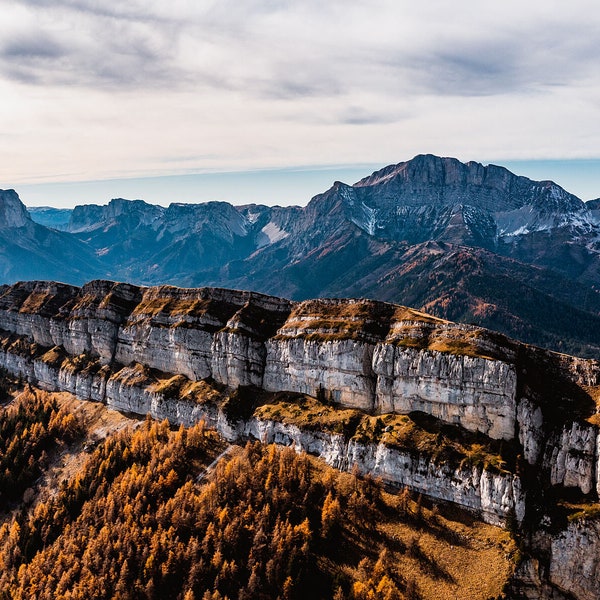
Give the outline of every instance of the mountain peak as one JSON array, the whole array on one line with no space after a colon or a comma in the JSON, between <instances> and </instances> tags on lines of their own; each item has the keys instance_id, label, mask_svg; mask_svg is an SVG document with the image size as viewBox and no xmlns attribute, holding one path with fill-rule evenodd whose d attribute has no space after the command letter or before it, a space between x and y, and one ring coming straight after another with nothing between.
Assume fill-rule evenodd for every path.
<instances>
[{"instance_id":1,"label":"mountain peak","mask_svg":"<svg viewBox=\"0 0 600 600\"><path fill-rule=\"evenodd\" d=\"M510 211L533 205L546 212L552 210L564 213L578 212L585 209L585 203L552 181L534 181L526 177L517 175L503 167L491 164L486 166L474 161L464 163L455 158L437 156L429 154L421 154L408 161L385 167L354 184L353 188L364 190L364 194L371 194L370 190L381 198L394 198L396 204L417 206L430 205L446 206L451 205L470 205L489 211Z\"/></svg>"},{"instance_id":2,"label":"mountain peak","mask_svg":"<svg viewBox=\"0 0 600 600\"><path fill-rule=\"evenodd\" d=\"M108 226L118 221L133 220L135 224L141 223L147 226L164 214L165 210L162 206L150 204L142 200L130 200L122 198L114 198L106 205L78 205L73 209L67 230L73 234Z\"/></svg>"},{"instance_id":3,"label":"mountain peak","mask_svg":"<svg viewBox=\"0 0 600 600\"><path fill-rule=\"evenodd\" d=\"M162 215L166 211L163 207L156 205L150 204L141 199L130 200L122 198L115 198L110 201L103 211L104 220L109 221L125 215L135 215L139 220L145 224L149 224Z\"/></svg>"},{"instance_id":4,"label":"mountain peak","mask_svg":"<svg viewBox=\"0 0 600 600\"><path fill-rule=\"evenodd\" d=\"M0 242L5 244L0 262L0 282L47 277L77 283L95 276L145 284L209 285L248 289L301 299L312 296L365 296L429 307L447 319L484 323L531 342L589 355L598 353L600 334L600 200L586 204L551 181L534 181L501 167L422 153L407 161L387 166L352 186L338 181L303 208L274 208L255 205L237 206L218 201L198 204L174 203L165 208L136 200L113 199L108 205L79 206L73 210L66 234L60 236L36 223L16 230L26 219L15 191L3 192L4 206Z\"/></svg>"},{"instance_id":5,"label":"mountain peak","mask_svg":"<svg viewBox=\"0 0 600 600\"><path fill-rule=\"evenodd\" d=\"M0 190L0 228L18 227L22 227L32 222L30 216L25 206L21 201L15 190L11 189L7 190Z\"/></svg>"},{"instance_id":6,"label":"mountain peak","mask_svg":"<svg viewBox=\"0 0 600 600\"><path fill-rule=\"evenodd\" d=\"M443 182L447 172L452 172L465 167L469 170L474 170L484 168L481 164L475 162L461 163L458 159L449 157L441 157L431 154L419 154L409 160L387 166L375 172L356 183L355 187L371 186L380 184L398 177L405 180L418 180L424 183L428 183Z\"/></svg>"}]
</instances>

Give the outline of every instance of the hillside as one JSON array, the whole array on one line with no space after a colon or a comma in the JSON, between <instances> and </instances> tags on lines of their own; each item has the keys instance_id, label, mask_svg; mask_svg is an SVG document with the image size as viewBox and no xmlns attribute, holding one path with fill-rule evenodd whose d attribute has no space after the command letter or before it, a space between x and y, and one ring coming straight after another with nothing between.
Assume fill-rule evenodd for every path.
<instances>
[{"instance_id":1,"label":"hillside","mask_svg":"<svg viewBox=\"0 0 600 600\"><path fill-rule=\"evenodd\" d=\"M33 279L44 278L66 280L81 284L91 276L98 276L102 271L102 267L98 261L93 249L82 243L69 234L45 227L33 221L14 190L0 190L0 280L12 282L21 279Z\"/></svg>"},{"instance_id":2,"label":"hillside","mask_svg":"<svg viewBox=\"0 0 600 600\"><path fill-rule=\"evenodd\" d=\"M41 225L62 231L66 229L69 223L73 209L62 209L50 207L28 207L27 209L32 220Z\"/></svg>"},{"instance_id":3,"label":"hillside","mask_svg":"<svg viewBox=\"0 0 600 600\"><path fill-rule=\"evenodd\" d=\"M343 472L379 478L391 491L407 490L461 510L487 525L502 526L518 537L520 553L507 588L514 597L540 600L591 599L600 595L600 527L597 520L600 485L600 363L521 344L493 331L447 321L401 305L356 299L318 299L296 302L260 294L215 288L185 289L166 286L147 288L98 280L79 288L50 282L25 282L0 289L0 366L12 376L49 391L66 392L128 414L192 428L202 421L231 445L253 441L292 447L297 453L306 452ZM411 595L409 581L391 577L400 594ZM48 421L70 424L63 417ZM66 431L77 434L75 422Z\"/></svg>"},{"instance_id":4,"label":"hillside","mask_svg":"<svg viewBox=\"0 0 600 600\"><path fill-rule=\"evenodd\" d=\"M13 496L1 515L0 596L10 598L135 599L250 598L421 599L454 598L457 593L476 600L499 596L514 569L518 551L509 533L470 519L459 511L433 506L407 494L390 495L375 481L341 473L287 449L250 445L229 448L230 452L207 471L206 466L223 448L223 443L201 426L171 430L166 423L136 422L112 415L100 405L74 401L72 397L33 390L18 394L13 402L0 409L0 444L25 443L23 434L8 433L7 422L17 431L47 431L44 454L33 452L28 460L37 473L30 478L27 489ZM50 476L33 480L40 473Z\"/></svg>"}]
</instances>

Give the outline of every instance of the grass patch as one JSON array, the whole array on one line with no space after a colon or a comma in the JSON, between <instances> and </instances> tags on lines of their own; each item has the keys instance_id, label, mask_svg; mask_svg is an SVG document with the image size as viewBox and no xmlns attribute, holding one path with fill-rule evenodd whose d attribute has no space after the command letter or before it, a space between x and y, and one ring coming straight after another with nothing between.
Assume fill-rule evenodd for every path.
<instances>
[{"instance_id":1,"label":"grass patch","mask_svg":"<svg viewBox=\"0 0 600 600\"><path fill-rule=\"evenodd\" d=\"M430 323L410 321L394 324L387 341L398 346L473 357L491 360L501 360L507 362L514 363L517 356L517 345L503 336L478 328L454 324L450 326L446 323Z\"/></svg>"},{"instance_id":2,"label":"grass patch","mask_svg":"<svg viewBox=\"0 0 600 600\"><path fill-rule=\"evenodd\" d=\"M54 284L47 290L34 290L25 300L19 309L19 313L34 314L44 316L54 316L63 306L71 303L71 296L72 290L65 288L66 293L61 295L62 285L55 288Z\"/></svg>"},{"instance_id":3,"label":"grass patch","mask_svg":"<svg viewBox=\"0 0 600 600\"><path fill-rule=\"evenodd\" d=\"M264 420L273 420L310 430L319 430L349 436L353 435L364 414L354 409L339 409L326 405L307 395L284 393L275 395L272 399L257 407L254 413L254 417Z\"/></svg>"},{"instance_id":4,"label":"grass patch","mask_svg":"<svg viewBox=\"0 0 600 600\"><path fill-rule=\"evenodd\" d=\"M586 419L589 423L595 426L600 428L600 386L582 386L582 387L588 395L595 407L596 412L595 412Z\"/></svg>"},{"instance_id":5,"label":"grass patch","mask_svg":"<svg viewBox=\"0 0 600 600\"><path fill-rule=\"evenodd\" d=\"M359 519L344 518L342 532L343 542L337 555L338 565L328 561L327 565L340 582L365 580L371 578L378 580L378 571L387 566L389 577L403 582L405 594L412 587L421 600L453 600L463 598L488 600L500 596L517 563L518 549L509 531L480 522L470 514L451 505L433 503L405 490L397 494L381 490L376 482L371 484L376 508L367 509L363 512L352 503L356 502L357 478L352 474L335 472L318 459L310 458L313 468L321 473L321 479L337 489L339 496L349 498L347 511L357 511ZM369 487L369 477L361 485Z\"/></svg>"},{"instance_id":6,"label":"grass patch","mask_svg":"<svg viewBox=\"0 0 600 600\"><path fill-rule=\"evenodd\" d=\"M217 403L223 401L223 386L219 386L209 380L193 381L182 375L170 376L155 370L149 370L146 375L153 377L153 382L148 388L150 392L160 394L167 400L178 400L176 399L191 401L197 404Z\"/></svg>"},{"instance_id":7,"label":"grass patch","mask_svg":"<svg viewBox=\"0 0 600 600\"><path fill-rule=\"evenodd\" d=\"M394 314L398 307L388 303L366 300L317 299L305 301L295 306L282 329L282 337L302 337L311 336L311 339L352 339L375 340L384 338L387 334Z\"/></svg>"},{"instance_id":8,"label":"grass patch","mask_svg":"<svg viewBox=\"0 0 600 600\"><path fill-rule=\"evenodd\" d=\"M50 366L55 367L59 367L64 362L67 355L62 347L55 346L43 354L40 358L44 363Z\"/></svg>"},{"instance_id":9,"label":"grass patch","mask_svg":"<svg viewBox=\"0 0 600 600\"><path fill-rule=\"evenodd\" d=\"M558 503L561 508L566 511L568 521L573 522L585 519L596 519L600 518L600 503L596 502L570 502L563 500Z\"/></svg>"},{"instance_id":10,"label":"grass patch","mask_svg":"<svg viewBox=\"0 0 600 600\"><path fill-rule=\"evenodd\" d=\"M262 401L254 411L253 417L263 420L272 420L305 429L341 434L362 444L381 444L406 452L425 455L438 464L448 464L454 467L481 467L494 472L514 472L517 451L513 444L488 438L445 423L422 413L413 413L409 415L388 414L372 416L355 409L341 409L326 405L309 396L297 394L277 394Z\"/></svg>"},{"instance_id":11,"label":"grass patch","mask_svg":"<svg viewBox=\"0 0 600 600\"><path fill-rule=\"evenodd\" d=\"M136 305L132 313L133 317L152 317L163 315L176 321L183 317L199 319L207 315L218 320L223 326L243 305L230 303L221 298L212 298L208 295L211 290L190 290L168 286L147 289L140 303Z\"/></svg>"},{"instance_id":12,"label":"grass patch","mask_svg":"<svg viewBox=\"0 0 600 600\"><path fill-rule=\"evenodd\" d=\"M406 452L424 454L437 464L446 464L463 467L480 467L497 472L509 472L514 464L515 451L511 445L469 432L458 427L446 424L439 420L421 413L413 413L409 415L388 414L376 416L363 416L353 438L362 443L379 443Z\"/></svg>"}]
</instances>

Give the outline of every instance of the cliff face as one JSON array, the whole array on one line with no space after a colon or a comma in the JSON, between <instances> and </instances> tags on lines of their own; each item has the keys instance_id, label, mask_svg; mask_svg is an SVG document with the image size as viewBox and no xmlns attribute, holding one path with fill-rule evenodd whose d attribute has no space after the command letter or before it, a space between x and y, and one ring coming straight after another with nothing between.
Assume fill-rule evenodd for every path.
<instances>
[{"instance_id":1,"label":"cliff face","mask_svg":"<svg viewBox=\"0 0 600 600\"><path fill-rule=\"evenodd\" d=\"M569 525L567 529L552 538L549 571L549 578L552 584L569 592L581 600L594 600L600 597L600 524L596 521L579 521Z\"/></svg>"},{"instance_id":2,"label":"cliff face","mask_svg":"<svg viewBox=\"0 0 600 600\"><path fill-rule=\"evenodd\" d=\"M365 300L313 300L300 303L254 293L219 289L141 288L126 284L96 280L80 288L56 283L32 282L0 287L0 367L46 389L69 391L82 398L103 402L117 409L186 424L204 419L230 440L253 438L287 444L321 457L335 467L377 475L392 485L403 486L475 511L488 523L526 523L535 516L541 498L559 496L563 488L590 502L600 493L599 436L594 398L600 381L599 364L530 348L476 327L453 324L401 306ZM416 415L440 437L448 426L461 439L470 439L470 449L457 454L426 450L417 438L394 444L381 435L392 427L379 423L379 433L370 437L362 435L359 415L385 415L389 413ZM270 414L255 413L253 403L260 394L275 398L287 393L316 397L324 409L348 409L353 416L343 426L326 429L316 423L288 421L275 410ZM571 538L581 533L571 527L555 538L543 576L553 590L570 590L565 581L579 564ZM478 458L482 447L509 449L494 461ZM574 557L557 562L563 544ZM243 389L255 390L244 400L232 400ZM600 547L588 536L586 543Z\"/></svg>"},{"instance_id":3,"label":"cliff face","mask_svg":"<svg viewBox=\"0 0 600 600\"><path fill-rule=\"evenodd\" d=\"M501 525L512 519L521 522L525 515L525 494L519 477L509 472L486 469L481 466L432 461L427 455L411 449L403 449L364 439L357 435L304 427L259 415L253 415L243 418L230 414L219 402L219 393L208 383L191 381L178 375L166 381L157 379L158 373L138 363L120 368L103 365L85 355L73 358L55 348L40 354L42 349L24 345L21 339L5 339L0 352L0 362L7 370L28 380L45 389L69 391L79 397L103 403L112 408L128 413L146 415L188 426L202 420L215 429L226 439L233 442L251 438L266 443L285 444L319 457L335 468L372 475L395 487L406 486L414 491L447 501L476 512L485 522Z\"/></svg>"},{"instance_id":4,"label":"cliff face","mask_svg":"<svg viewBox=\"0 0 600 600\"><path fill-rule=\"evenodd\" d=\"M567 458L564 448L575 447L582 458L594 455L594 427L576 419L596 412L586 387L598 385L600 377L598 363L533 350L476 327L453 324L401 306L365 300L314 300L297 303L260 294L212 288L188 289L169 287L143 288L121 283L94 281L80 288L56 283L26 282L0 288L0 329L44 348L60 347L69 356L89 355L104 365L128 365L135 362L166 373L181 374L192 380L211 378L231 388L250 384L270 392L287 391L308 394L334 404L375 413L422 411L446 422L495 439L520 440L526 461L533 465L543 460L554 471L553 481L564 481ZM556 412L571 402L570 420Z\"/></svg>"},{"instance_id":5,"label":"cliff face","mask_svg":"<svg viewBox=\"0 0 600 600\"><path fill-rule=\"evenodd\" d=\"M25 207L20 201L18 196L14 190L0 190L0 228L19 228L28 225L31 221L30 215Z\"/></svg>"},{"instance_id":6,"label":"cliff face","mask_svg":"<svg viewBox=\"0 0 600 600\"><path fill-rule=\"evenodd\" d=\"M377 376L377 391L378 409L382 412L398 412L403 413L418 410L428 413L446 422L459 424L467 429L484 433L493 438L512 439L515 431L516 377L514 366L501 361L488 360L484 358L458 355L449 360L447 354L424 352L396 346L392 343L378 345L373 361Z\"/></svg>"},{"instance_id":7,"label":"cliff face","mask_svg":"<svg viewBox=\"0 0 600 600\"><path fill-rule=\"evenodd\" d=\"M207 288L192 290L168 287L148 288L98 281L79 288L64 285L29 282L6 287L0 298L0 328L25 337L43 347L61 346L70 355L88 354L108 363L127 365L134 361L164 372L181 374L195 380L211 377L227 386L252 385L274 392L283 390L321 396L334 403L373 412L407 412L419 410L494 438L513 439L515 424L516 378L514 366L502 360L468 354L436 351L458 334L477 335L482 330L452 325L394 305L358 300L319 300L294 304L286 300L251 293ZM488 351L485 339L480 344L483 353Z\"/></svg>"}]
</instances>

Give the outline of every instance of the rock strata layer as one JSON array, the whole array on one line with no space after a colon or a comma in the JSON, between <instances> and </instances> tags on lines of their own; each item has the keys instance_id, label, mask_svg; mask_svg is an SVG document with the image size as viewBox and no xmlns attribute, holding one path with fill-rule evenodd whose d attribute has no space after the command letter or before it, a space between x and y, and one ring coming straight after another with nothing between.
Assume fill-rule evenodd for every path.
<instances>
[{"instance_id":1,"label":"rock strata layer","mask_svg":"<svg viewBox=\"0 0 600 600\"><path fill-rule=\"evenodd\" d=\"M571 481L565 472L586 469L584 463L594 456L595 430L579 417L595 411L585 387L596 386L600 381L598 363L529 349L497 334L479 328L447 322L401 306L365 300L312 300L299 303L260 294L214 288L185 289L166 286L147 288L105 281L93 281L80 288L49 282L26 282L0 288L0 330L19 336L44 348L60 347L69 356L88 355L106 365L128 365L135 362L163 372L183 375L192 380L212 379L229 387L252 385L270 392L288 391L308 394L331 403L375 413L422 411L450 424L497 439L520 439L525 459L532 465L544 460L554 470L553 483L579 484L588 491L594 484L584 472ZM563 416L554 408L574 404ZM581 464L575 465L569 449L574 448Z\"/></svg>"},{"instance_id":2,"label":"rock strata layer","mask_svg":"<svg viewBox=\"0 0 600 600\"><path fill-rule=\"evenodd\" d=\"M513 518L522 521L525 515L525 495L519 477L509 472L449 462L437 463L419 451L398 449L382 443L357 439L346 434L304 427L250 414L246 418L231 414L224 406L222 395L209 383L192 381L181 375L165 379L166 375L138 363L119 368L104 365L84 354L74 358L56 347L49 349L26 345L21 338L13 336L1 340L0 362L6 369L44 389L67 391L81 398L104 403L117 410L138 415L150 415L154 418L188 426L203 420L228 440L234 442L253 438L264 443L284 444L319 457L338 469L372 475L395 487L404 487L460 506L475 512L488 523L503 525Z\"/></svg>"},{"instance_id":3,"label":"rock strata layer","mask_svg":"<svg viewBox=\"0 0 600 600\"><path fill-rule=\"evenodd\" d=\"M29 282L3 288L0 297L0 328L27 338L44 347L60 346L70 355L88 354L108 364L114 362L123 365L136 361L163 372L182 374L194 381L210 377L228 386L253 385L269 391L291 391L323 397L337 404L373 412L407 412L418 410L493 438L510 440L514 437L516 406L516 374L514 364L489 357L435 350L435 344L421 349L418 344L433 337L452 344L452 336L464 331L474 335L483 330L448 324L397 306L362 300L323 300L298 303L254 293L208 288L190 290L170 287L144 288L96 280L80 288L55 283ZM414 319L426 319L419 323L418 338L415 333Z\"/></svg>"}]
</instances>

